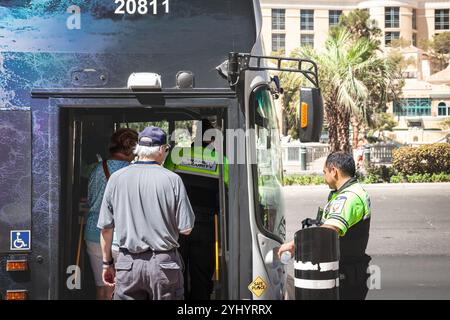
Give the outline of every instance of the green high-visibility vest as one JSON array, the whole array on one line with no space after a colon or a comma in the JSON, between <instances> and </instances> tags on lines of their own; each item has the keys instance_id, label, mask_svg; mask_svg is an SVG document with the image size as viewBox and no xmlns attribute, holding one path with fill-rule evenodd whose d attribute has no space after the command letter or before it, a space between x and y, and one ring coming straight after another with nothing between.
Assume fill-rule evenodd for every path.
<instances>
[{"instance_id":1,"label":"green high-visibility vest","mask_svg":"<svg viewBox=\"0 0 450 320\"><path fill-rule=\"evenodd\" d=\"M219 154L213 149L206 147L197 147L177 147L173 149L167 157L164 163L164 167L175 172L191 174L209 177L219 178ZM223 160L223 176L225 185L228 186L228 160L224 155Z\"/></svg>"},{"instance_id":2,"label":"green high-visibility vest","mask_svg":"<svg viewBox=\"0 0 450 320\"><path fill-rule=\"evenodd\" d=\"M330 194L328 203L325 207L322 222L331 225L335 226L340 230L338 235L344 236L351 227L362 221L369 219L371 216L370 199L368 194L360 184L355 179L351 179L339 190L335 191Z\"/></svg>"}]
</instances>

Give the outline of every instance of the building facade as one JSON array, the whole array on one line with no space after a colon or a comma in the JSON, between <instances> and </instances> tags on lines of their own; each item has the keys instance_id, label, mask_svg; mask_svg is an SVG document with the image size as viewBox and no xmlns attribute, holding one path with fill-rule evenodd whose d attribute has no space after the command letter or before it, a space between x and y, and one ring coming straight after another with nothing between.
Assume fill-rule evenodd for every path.
<instances>
[{"instance_id":1,"label":"building facade","mask_svg":"<svg viewBox=\"0 0 450 320\"><path fill-rule=\"evenodd\" d=\"M340 15L345 14L356 9L368 10L372 19L376 20L377 26L383 31L382 48L385 54L392 50L390 46L392 41L400 38L408 45L400 50L408 64L404 74L405 84L401 100L389 106L388 112L394 114L399 124L392 133L386 134L391 138L403 143L427 143L440 141L450 134L450 130L445 130L441 124L442 120L450 116L450 68L433 74L429 60L425 53L417 47L421 40L430 40L437 34L450 31L449 21L450 1L429 1L413 0L383 1L377 0L365 1L345 0L341 1L325 0L306 1L302 0L261 0L263 19L263 36L265 41L267 53L282 50L288 55L293 50L300 46L311 45L319 52L323 48L330 28L338 23Z\"/></svg>"}]
</instances>

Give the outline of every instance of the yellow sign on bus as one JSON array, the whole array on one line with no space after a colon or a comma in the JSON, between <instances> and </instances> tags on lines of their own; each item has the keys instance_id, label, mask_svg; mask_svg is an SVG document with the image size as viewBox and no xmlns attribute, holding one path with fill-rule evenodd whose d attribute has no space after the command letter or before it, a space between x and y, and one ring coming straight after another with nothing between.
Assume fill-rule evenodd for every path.
<instances>
[{"instance_id":1,"label":"yellow sign on bus","mask_svg":"<svg viewBox=\"0 0 450 320\"><path fill-rule=\"evenodd\" d=\"M262 296L267 288L267 285L262 278L258 276L248 287L249 290L258 297Z\"/></svg>"}]
</instances>

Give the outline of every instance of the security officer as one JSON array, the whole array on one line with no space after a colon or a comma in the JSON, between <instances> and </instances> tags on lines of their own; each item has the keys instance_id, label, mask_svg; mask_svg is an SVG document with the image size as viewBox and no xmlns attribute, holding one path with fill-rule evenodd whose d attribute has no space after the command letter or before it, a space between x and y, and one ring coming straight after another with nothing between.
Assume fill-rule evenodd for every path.
<instances>
[{"instance_id":1,"label":"security officer","mask_svg":"<svg viewBox=\"0 0 450 320\"><path fill-rule=\"evenodd\" d=\"M368 277L367 270L371 258L365 252L368 243L371 213L370 199L368 194L357 181L355 177L355 163L352 155L342 152L333 152L328 156L323 170L326 182L332 190L328 198L322 219L322 226L335 230L339 234L340 254L339 268L340 272L339 295L341 300L364 300L368 292L367 281ZM280 257L284 251L290 251L294 256L294 240L281 246L278 253Z\"/></svg>"},{"instance_id":2,"label":"security officer","mask_svg":"<svg viewBox=\"0 0 450 320\"><path fill-rule=\"evenodd\" d=\"M166 160L164 166L180 175L185 183L187 191L195 216L196 226L189 236L180 236L180 250L185 266L184 274L185 284L185 297L189 300L209 300L213 289L213 278L215 262L214 250L215 236L215 226L214 215L219 213L219 165L218 153L214 148L215 136L219 134L209 120L203 119L196 138L196 142L192 144L190 148L174 148ZM224 165L224 183L228 183L227 165Z\"/></svg>"}]
</instances>

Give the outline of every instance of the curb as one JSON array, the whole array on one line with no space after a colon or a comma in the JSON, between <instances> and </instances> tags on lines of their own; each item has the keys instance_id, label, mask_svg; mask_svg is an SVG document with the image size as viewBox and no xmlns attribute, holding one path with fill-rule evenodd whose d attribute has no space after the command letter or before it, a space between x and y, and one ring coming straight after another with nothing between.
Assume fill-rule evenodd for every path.
<instances>
[{"instance_id":1,"label":"curb","mask_svg":"<svg viewBox=\"0 0 450 320\"><path fill-rule=\"evenodd\" d=\"M373 188L393 188L398 187L411 189L427 187L428 188L439 188L446 187L450 188L450 182L439 182L435 183L385 183L365 184L361 184L366 188L370 189ZM328 185L322 184L324 185L296 185L284 186L283 189L309 189L320 190L325 188L329 189Z\"/></svg>"}]
</instances>

